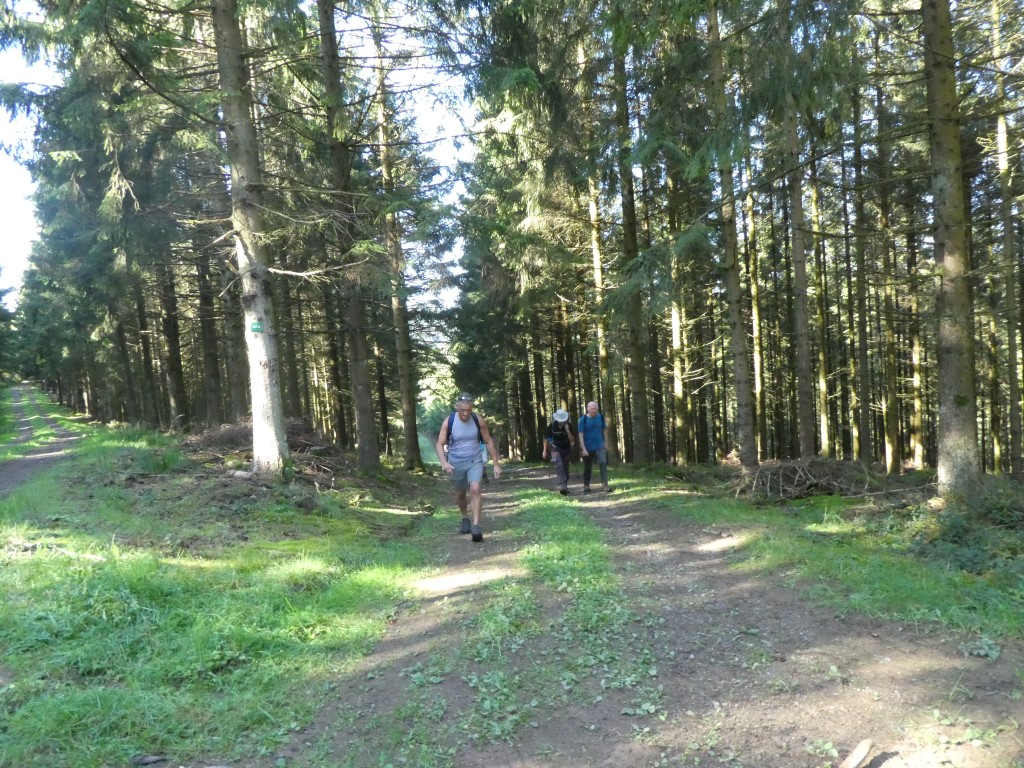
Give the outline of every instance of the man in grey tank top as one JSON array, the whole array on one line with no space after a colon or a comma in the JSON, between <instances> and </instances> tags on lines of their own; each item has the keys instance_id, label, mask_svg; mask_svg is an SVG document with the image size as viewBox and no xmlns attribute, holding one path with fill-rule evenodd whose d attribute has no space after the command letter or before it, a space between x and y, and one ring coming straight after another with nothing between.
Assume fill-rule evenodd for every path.
<instances>
[{"instance_id":1,"label":"man in grey tank top","mask_svg":"<svg viewBox=\"0 0 1024 768\"><path fill-rule=\"evenodd\" d=\"M493 462L495 480L502 476L499 458L491 435L484 419L473 412L474 399L470 394L463 392L457 398L454 417L449 417L442 422L435 448L443 470L450 475L455 492L457 504L462 515L460 534L471 534L472 541L480 543L483 539L481 523L482 502L481 485L483 474L483 459L479 444L484 444Z\"/></svg>"}]
</instances>

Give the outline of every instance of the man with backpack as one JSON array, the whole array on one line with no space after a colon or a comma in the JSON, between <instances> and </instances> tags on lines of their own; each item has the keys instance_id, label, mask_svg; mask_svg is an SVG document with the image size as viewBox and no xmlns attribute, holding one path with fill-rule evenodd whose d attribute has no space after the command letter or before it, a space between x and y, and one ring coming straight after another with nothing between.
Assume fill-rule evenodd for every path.
<instances>
[{"instance_id":1,"label":"man with backpack","mask_svg":"<svg viewBox=\"0 0 1024 768\"><path fill-rule=\"evenodd\" d=\"M575 438L568 423L569 415L565 409L559 409L554 412L553 421L547 426L542 452L543 459L547 460L550 451L555 463L560 485L559 490L562 495L568 495L568 476L572 450L575 444Z\"/></svg>"},{"instance_id":2,"label":"man with backpack","mask_svg":"<svg viewBox=\"0 0 1024 768\"><path fill-rule=\"evenodd\" d=\"M482 503L481 484L484 469L481 442L485 446L492 459L495 480L501 477L501 467L494 443L485 420L473 412L474 399L470 394L463 392L457 398L454 412L442 423L435 448L443 471L449 474L455 491L457 504L462 516L460 534L470 534L473 542L483 542L481 522Z\"/></svg>"},{"instance_id":3,"label":"man with backpack","mask_svg":"<svg viewBox=\"0 0 1024 768\"><path fill-rule=\"evenodd\" d=\"M587 405L585 414L579 418L578 431L580 436L581 450L584 465L583 476L584 493L591 493L592 464L596 458L598 464L603 491L607 492L611 491L608 481L607 454L606 446L607 438L607 426L603 415L598 412L598 404L592 400Z\"/></svg>"}]
</instances>

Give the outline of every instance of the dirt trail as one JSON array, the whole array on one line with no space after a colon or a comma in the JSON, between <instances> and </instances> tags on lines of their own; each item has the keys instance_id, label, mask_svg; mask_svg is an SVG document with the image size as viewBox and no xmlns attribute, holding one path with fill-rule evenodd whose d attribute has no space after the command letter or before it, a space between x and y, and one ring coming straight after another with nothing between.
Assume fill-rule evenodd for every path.
<instances>
[{"instance_id":1,"label":"dirt trail","mask_svg":"<svg viewBox=\"0 0 1024 768\"><path fill-rule=\"evenodd\" d=\"M465 768L615 767L680 766L770 768L837 768L864 738L875 743L860 768L1018 768L1024 765L1024 737L1016 726L1024 720L1024 656L1019 645L1004 648L996 661L962 654L959 639L938 627L841 616L811 604L784 575L738 570L730 566L740 531L682 523L670 514L645 508L623 494L574 495L571 500L602 529L637 628L627 643L650 655L657 676L632 688L601 690L597 680L580 680L576 694L557 704L542 703L508 741L484 743L451 719L480 707L483 688L468 685L493 669L466 650L469 627L488 585L504 577L523 575L517 558L525 542L515 538L513 491L529 486L551 487L550 475L536 469L518 469L485 487L485 542L476 546L454 532L459 518L445 511L453 532L435 542L444 565L437 577L422 583L419 599L398 614L384 639L350 679L339 682L334 703L265 765L309 766L450 765ZM560 651L553 633L570 597L529 582L544 608L549 630L514 655L507 679L530 674L538 660ZM655 705L645 718L622 713L637 707L640 688ZM411 671L427 672L432 665L438 673L428 686ZM408 731L401 746L387 753L398 732ZM433 735L416 736L424 721L432 722ZM559 701L558 679L551 682L550 701ZM418 756L408 749L420 739Z\"/></svg>"},{"instance_id":2,"label":"dirt trail","mask_svg":"<svg viewBox=\"0 0 1024 768\"><path fill-rule=\"evenodd\" d=\"M79 436L65 429L55 419L28 414L25 403L30 399L30 388L25 386L15 386L10 389L12 396L12 415L17 431L16 437L10 444L22 444L31 441L43 426L47 426L55 432L56 438L46 444L28 450L25 454L0 461L0 498L19 487L34 473L59 461L65 454L71 444L78 440Z\"/></svg>"}]
</instances>

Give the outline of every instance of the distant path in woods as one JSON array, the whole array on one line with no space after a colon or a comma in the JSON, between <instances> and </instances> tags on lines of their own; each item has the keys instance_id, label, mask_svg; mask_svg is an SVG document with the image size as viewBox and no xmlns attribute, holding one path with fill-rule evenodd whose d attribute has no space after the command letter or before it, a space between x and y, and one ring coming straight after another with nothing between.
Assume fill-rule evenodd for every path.
<instances>
[{"instance_id":1,"label":"distant path in woods","mask_svg":"<svg viewBox=\"0 0 1024 768\"><path fill-rule=\"evenodd\" d=\"M3 447L31 442L43 427L48 427L56 433L56 438L42 445L31 448L22 455L0 460L0 497L4 497L18 488L35 473L56 463L66 456L71 447L80 437L61 426L57 420L46 416L30 413L25 404L31 401L31 387L20 385L11 388L12 400L11 417L17 431L13 442L6 443Z\"/></svg>"}]
</instances>

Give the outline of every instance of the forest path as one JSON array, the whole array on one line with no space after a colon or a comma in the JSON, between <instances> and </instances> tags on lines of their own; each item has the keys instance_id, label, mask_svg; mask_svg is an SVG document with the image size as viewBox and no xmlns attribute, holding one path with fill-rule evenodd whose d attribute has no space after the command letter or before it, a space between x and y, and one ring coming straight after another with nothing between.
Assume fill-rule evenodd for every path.
<instances>
[{"instance_id":1,"label":"forest path","mask_svg":"<svg viewBox=\"0 0 1024 768\"><path fill-rule=\"evenodd\" d=\"M16 446L34 441L44 428L51 429L56 436L44 444L33 447L22 453L0 461L0 499L17 489L35 473L60 461L80 437L62 426L56 419L35 413L28 405L32 398L32 388L26 385L10 386L12 401L11 411L16 430L16 438L8 444Z\"/></svg>"},{"instance_id":2,"label":"forest path","mask_svg":"<svg viewBox=\"0 0 1024 768\"><path fill-rule=\"evenodd\" d=\"M578 481L569 502L602 530L624 603L635 617L620 642L604 648L612 668L617 655L635 655L652 673L646 680L574 679L561 669L575 656L594 653L592 642L567 630L572 593L549 589L529 577L520 559L529 542L529 522L521 517L514 495L526 488L555 487L551 470L512 466L499 481L484 485L484 543L474 544L459 534L447 479L437 480L451 530L432 542L442 569L419 585L419 596L396 615L384 638L353 674L338 682L334 702L265 765L310 766L447 766L488 768L700 766L704 768L836 768L867 738L874 744L860 768L1016 768L1024 766L1024 739L1017 726L1024 721L1024 657L1020 644L1003 647L997 660L964 655L959 639L933 622L895 622L835 613L808 600L787 573L735 567L745 531L724 526L699 526L622 493L581 495ZM496 584L522 585L541 605L541 627L494 658L479 642L481 607L494 604ZM508 737L489 741L481 728ZM503 724L519 718L519 726L504 731Z\"/></svg>"}]
</instances>

